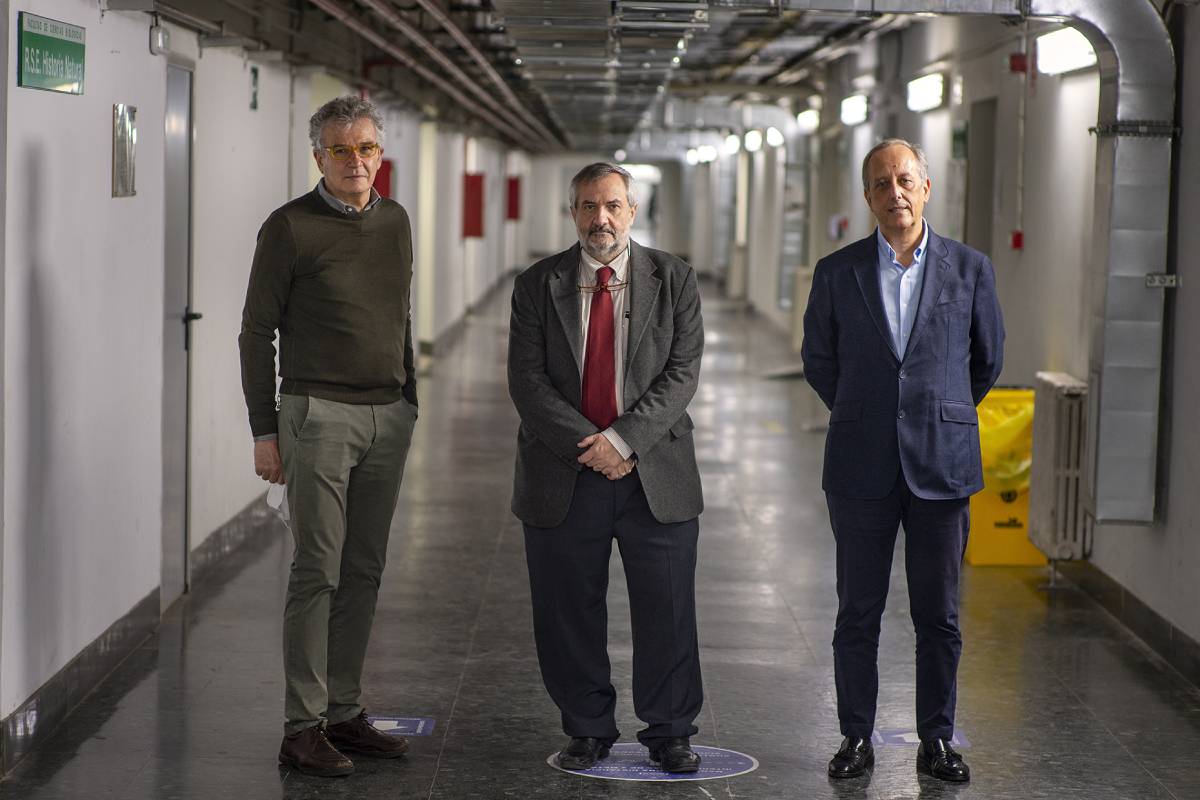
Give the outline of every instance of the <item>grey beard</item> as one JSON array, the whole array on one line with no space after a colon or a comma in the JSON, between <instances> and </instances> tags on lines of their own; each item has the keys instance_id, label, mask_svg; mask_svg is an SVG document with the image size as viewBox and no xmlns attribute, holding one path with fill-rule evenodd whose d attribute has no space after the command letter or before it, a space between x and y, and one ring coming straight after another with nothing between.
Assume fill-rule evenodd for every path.
<instances>
[{"instance_id":1,"label":"grey beard","mask_svg":"<svg viewBox=\"0 0 1200 800\"><path fill-rule=\"evenodd\" d=\"M614 236L614 242L612 246L603 250L597 248L590 244L586 236L581 236L578 240L583 250L595 259L602 263L606 263L624 250L628 243L628 236L624 237Z\"/></svg>"}]
</instances>

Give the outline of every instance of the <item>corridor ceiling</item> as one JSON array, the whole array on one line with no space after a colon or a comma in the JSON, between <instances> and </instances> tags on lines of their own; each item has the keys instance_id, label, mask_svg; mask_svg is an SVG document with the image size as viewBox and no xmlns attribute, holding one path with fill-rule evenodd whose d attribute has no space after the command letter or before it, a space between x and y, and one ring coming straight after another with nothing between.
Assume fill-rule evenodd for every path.
<instances>
[{"instance_id":1,"label":"corridor ceiling","mask_svg":"<svg viewBox=\"0 0 1200 800\"><path fill-rule=\"evenodd\" d=\"M819 48L864 29L872 19L855 15L788 10L789 0L154 0L155 13L202 30L202 47L239 46L294 63L323 65L351 83L366 85L375 95L390 94L425 112L480 133L491 133L537 153L564 149L611 150L621 146L675 92L693 98L706 95L723 101L757 92L771 98L796 93L794 67ZM113 5L145 0L108 0Z\"/></svg>"},{"instance_id":2,"label":"corridor ceiling","mask_svg":"<svg viewBox=\"0 0 1200 800\"><path fill-rule=\"evenodd\" d=\"M840 33L854 30L861 21L853 16L783 10L779 0L653 0L492 0L493 20L503 27L525 84L541 100L549 116L577 149L610 149L621 146L656 102L678 86L702 89L716 83L720 94L742 91L770 81L789 66Z\"/></svg>"}]
</instances>

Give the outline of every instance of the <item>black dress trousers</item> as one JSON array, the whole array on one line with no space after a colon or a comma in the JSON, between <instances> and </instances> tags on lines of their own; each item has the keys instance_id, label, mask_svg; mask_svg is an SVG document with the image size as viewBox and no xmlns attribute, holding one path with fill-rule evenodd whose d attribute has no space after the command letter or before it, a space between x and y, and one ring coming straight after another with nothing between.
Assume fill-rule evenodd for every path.
<instances>
[{"instance_id":1,"label":"black dress trousers","mask_svg":"<svg viewBox=\"0 0 1200 800\"><path fill-rule=\"evenodd\" d=\"M554 528L524 527L537 651L545 687L561 712L563 731L569 736L615 741L619 735L614 716L616 693L611 681L607 644L607 590L612 540L618 541L630 597L633 640L633 698L636 715L648 726L637 734L639 740L693 735L698 730L693 723L703 704L696 624L694 588L699 519L663 525L653 518L636 471L615 482L589 469L578 474L572 503L564 521Z\"/></svg>"},{"instance_id":2,"label":"black dress trousers","mask_svg":"<svg viewBox=\"0 0 1200 800\"><path fill-rule=\"evenodd\" d=\"M831 524L836 540L838 611L833 642L838 712L842 735L870 738L874 727L879 681L877 659L881 619L887 597L893 553L899 524L905 529L905 563L911 615L916 635L916 723L920 738L953 738L956 697L956 678L962 643L959 625L959 578L969 530L969 498L930 501L914 496L901 475L889 496L876 500L853 499L827 492Z\"/></svg>"}]
</instances>

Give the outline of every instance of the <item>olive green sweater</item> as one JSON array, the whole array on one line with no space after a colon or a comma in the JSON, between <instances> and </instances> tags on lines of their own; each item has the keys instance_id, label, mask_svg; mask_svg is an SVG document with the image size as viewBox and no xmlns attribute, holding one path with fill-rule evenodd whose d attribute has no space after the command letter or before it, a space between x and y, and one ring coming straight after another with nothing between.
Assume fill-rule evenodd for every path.
<instances>
[{"instance_id":1,"label":"olive green sweater","mask_svg":"<svg viewBox=\"0 0 1200 800\"><path fill-rule=\"evenodd\" d=\"M280 392L356 404L389 404L403 397L416 406L416 387L410 313L410 290L413 260L410 224L405 208L386 198L364 214L343 214L334 209L315 190L284 205L271 214L261 228L251 270L239 340L243 387L253 436L277 433L274 332L280 331Z\"/></svg>"}]
</instances>

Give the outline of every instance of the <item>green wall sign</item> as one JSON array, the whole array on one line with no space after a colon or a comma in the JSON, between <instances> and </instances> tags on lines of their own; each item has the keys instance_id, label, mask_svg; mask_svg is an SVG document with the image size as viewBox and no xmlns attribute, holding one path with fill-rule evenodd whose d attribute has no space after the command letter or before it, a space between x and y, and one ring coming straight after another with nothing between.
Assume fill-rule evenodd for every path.
<instances>
[{"instance_id":1,"label":"green wall sign","mask_svg":"<svg viewBox=\"0 0 1200 800\"><path fill-rule=\"evenodd\" d=\"M81 95L84 88L85 43L85 28L27 13L20 12L18 27L18 86Z\"/></svg>"}]
</instances>

